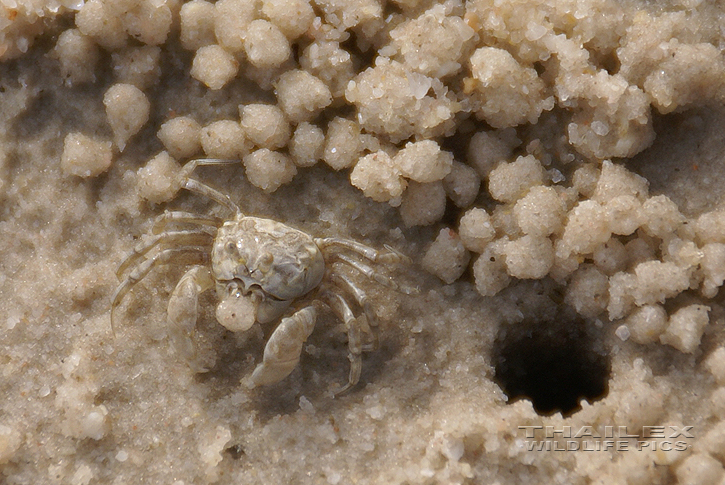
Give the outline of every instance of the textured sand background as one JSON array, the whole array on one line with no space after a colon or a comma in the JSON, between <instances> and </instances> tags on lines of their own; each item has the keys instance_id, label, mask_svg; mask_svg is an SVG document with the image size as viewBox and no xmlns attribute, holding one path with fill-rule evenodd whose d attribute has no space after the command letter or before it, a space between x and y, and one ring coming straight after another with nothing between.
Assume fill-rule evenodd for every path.
<instances>
[{"instance_id":1,"label":"textured sand background","mask_svg":"<svg viewBox=\"0 0 725 485\"><path fill-rule=\"evenodd\" d=\"M0 9L0 273L0 482L10 484L257 483L722 483L725 454L725 313L719 293L721 265L704 262L705 246L725 243L721 214L725 117L722 104L724 5L718 2L616 3L606 2L450 2L432 18L454 34L436 38L443 56L456 54L458 67L439 61L436 69L414 71L447 85L455 94L446 102L429 91L419 96L459 110L453 117L419 121L430 112L398 107L410 123L393 126L380 115L395 102L394 70L366 71L383 83L382 99L327 79L332 104L302 114L329 134L328 122L337 116L358 122L363 133L355 160L335 168L335 157L307 168L297 159L296 177L273 192L259 186L285 176L291 166L250 184L250 166L203 167L197 177L229 194L249 214L277 219L314 234L350 237L378 247L386 243L412 256L416 264L396 274L421 293L407 296L366 284L381 319L381 349L365 356L360 385L335 399L331 393L347 380L346 338L332 314L322 315L295 371L280 384L250 391L239 383L259 363L269 327L235 335L214 322L214 294L204 295L199 328L203 356L214 365L209 373L195 375L170 345L165 324L166 300L184 269L172 267L153 272L122 302L114 339L108 316L118 265L165 207L226 216L224 210L194 194L165 195L174 165L147 163L162 150L182 149L183 132L162 143L157 135L163 123L183 114L204 127L217 120L240 120L239 104L277 103L271 80L297 63L250 67L251 53L234 53L240 73L226 80L224 59L214 58L201 82L189 75L195 54L203 45L188 26L185 48L180 44L180 4L160 1L116 2L123 15L92 32L73 31L67 51L57 48L61 34L79 26L74 12L82 4L1 0ZM547 174L534 185L557 187L569 219L578 201L593 200L602 159L611 159L649 181L649 196L667 195L683 215L669 237L655 234L653 214L641 216L636 233L613 235L609 228L598 245L643 240L631 260L615 262L613 273L587 249L553 259L540 277L516 278L515 255L529 266L523 249L504 244L523 235L510 214L521 193L497 197L488 192L488 175L498 162L513 163L519 155L536 155ZM434 2L401 1L385 5L374 2L312 2L320 24L296 34L285 31L296 56L312 39L354 33L342 46L355 57L354 77L374 65L374 57L391 56L408 68L421 62L405 46L424 41L404 29L389 43L390 26L421 17ZM440 208L441 176L417 185L387 162L410 140L434 139L483 180L475 201ZM629 451L529 451L523 425L606 433L607 427L627 426ZM138 83L151 106L148 119L122 141L103 97L117 82ZM635 303L619 285L644 261L670 262L672 272L686 271L685 288L669 288L670 272L656 288L640 289ZM487 209L497 233L486 241L504 250L464 248L456 236L460 217L473 206ZM624 82L633 101L600 101L595 81L576 78L598 71L612 83L619 63L630 66ZM380 185L373 201L350 183L351 167L360 155L377 154L369 163ZM568 409L566 413L538 413L527 398L510 403L494 377L513 390L554 389L555 398L536 407ZM129 56L144 45L160 46L148 80L112 56ZM487 92L471 52L489 46L499 50L482 52L505 75ZM591 73L568 63L561 35L590 55ZM512 147L472 140L479 131L506 138L505 129L514 125L521 142ZM440 240L426 267L443 278L458 264L449 286L420 267L435 238ZM561 228L536 239L582 247ZM489 268L473 263L490 250L509 263ZM87 136L74 160L66 144L71 132ZM559 444L601 445L605 438L565 439L558 433ZM531 174L513 171L513 180L498 182L503 193ZM505 276L508 286L493 291L484 275ZM664 426L665 438L645 436L643 426ZM240 156L263 145L240 143ZM692 436L667 438L687 425ZM604 280L604 297L589 287ZM403 179L409 193L392 194ZM293 151L286 141L277 147L286 156ZM104 2L87 2L87 16ZM683 442L683 450L669 450L667 443ZM511 71L507 49L520 65ZM721 246L709 246L716 264ZM276 62L268 51L258 63ZM257 12L256 18L286 19ZM551 44L536 43L551 33Z\"/></svg>"}]
</instances>

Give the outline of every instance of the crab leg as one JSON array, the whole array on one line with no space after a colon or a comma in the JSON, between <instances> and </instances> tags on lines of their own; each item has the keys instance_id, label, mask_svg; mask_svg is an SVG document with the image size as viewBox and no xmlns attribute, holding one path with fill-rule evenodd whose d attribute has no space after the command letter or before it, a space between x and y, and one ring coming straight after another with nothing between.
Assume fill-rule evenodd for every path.
<instances>
[{"instance_id":1,"label":"crab leg","mask_svg":"<svg viewBox=\"0 0 725 485\"><path fill-rule=\"evenodd\" d=\"M303 345L314 329L317 313L314 306L308 306L298 311L291 316L283 319L274 331L265 347L263 361L255 369L246 384L249 388L276 383L288 376L297 365L299 361Z\"/></svg>"},{"instance_id":2,"label":"crab leg","mask_svg":"<svg viewBox=\"0 0 725 485\"><path fill-rule=\"evenodd\" d=\"M198 166L227 165L235 164L239 164L241 160L235 159L227 159L205 158L199 158L188 161L182 168L182 176L187 177L191 175L195 171Z\"/></svg>"},{"instance_id":3,"label":"crab leg","mask_svg":"<svg viewBox=\"0 0 725 485\"><path fill-rule=\"evenodd\" d=\"M180 231L170 231L161 233L141 241L119 266L116 272L117 276L121 275L138 260L159 245L171 243L175 245L200 246L206 246L211 244L214 237L207 232L200 230L184 230Z\"/></svg>"},{"instance_id":4,"label":"crab leg","mask_svg":"<svg viewBox=\"0 0 725 485\"><path fill-rule=\"evenodd\" d=\"M373 342L362 346L362 351L369 351L377 349L379 344L377 331L378 327L377 317L367 296L364 291L360 288L346 275L338 273L334 273L331 278L335 283L342 284L345 288L353 297L364 313L373 338Z\"/></svg>"},{"instance_id":5,"label":"crab leg","mask_svg":"<svg viewBox=\"0 0 725 485\"><path fill-rule=\"evenodd\" d=\"M214 201L227 208L232 212L236 214L241 214L241 210L228 196L209 186L190 177L198 166L238 164L240 160L212 159L195 159L188 162L182 167L181 174L181 187L206 197Z\"/></svg>"},{"instance_id":6,"label":"crab leg","mask_svg":"<svg viewBox=\"0 0 725 485\"><path fill-rule=\"evenodd\" d=\"M382 285L395 290L400 290L399 286L392 277L384 274L376 270L367 264L361 261L359 261L344 254L337 254L335 257L353 268L367 277L372 279Z\"/></svg>"},{"instance_id":7,"label":"crab leg","mask_svg":"<svg viewBox=\"0 0 725 485\"><path fill-rule=\"evenodd\" d=\"M314 242L322 249L332 246L339 246L350 250L364 257L370 261L383 264L395 264L404 263L408 264L412 261L406 256L389 246L385 244L386 252L377 250L371 247L356 241L348 239L333 237L328 238L315 238Z\"/></svg>"},{"instance_id":8,"label":"crab leg","mask_svg":"<svg viewBox=\"0 0 725 485\"><path fill-rule=\"evenodd\" d=\"M167 322L169 326L169 334L176 350L195 372L204 372L208 370L199 363L197 357L197 345L194 337L198 314L198 303L199 295L214 286L214 280L209 269L204 266L194 266L187 271L177 284L169 299L167 310Z\"/></svg>"},{"instance_id":9,"label":"crab leg","mask_svg":"<svg viewBox=\"0 0 725 485\"><path fill-rule=\"evenodd\" d=\"M113 333L115 334L114 319L114 310L120 303L128 292L157 265L167 263L173 259L180 258L185 264L208 264L209 256L205 248L193 247L184 247L186 248L167 249L159 252L149 259L138 265L124 280L119 286L114 294L112 299L110 320Z\"/></svg>"},{"instance_id":10,"label":"crab leg","mask_svg":"<svg viewBox=\"0 0 725 485\"><path fill-rule=\"evenodd\" d=\"M357 384L360 378L362 367L362 356L363 346L361 342L361 335L360 322L355 317L347 301L341 295L332 293L327 294L328 303L333 310L343 321L345 325L348 337L348 357L351 366L349 372L348 383L344 385L341 389L335 392L335 396L345 392Z\"/></svg>"},{"instance_id":11,"label":"crab leg","mask_svg":"<svg viewBox=\"0 0 725 485\"><path fill-rule=\"evenodd\" d=\"M195 179L187 178L182 183L182 187L190 191L206 197L216 202L225 207L235 214L240 214L241 212L240 208L227 196L221 192Z\"/></svg>"},{"instance_id":12,"label":"crab leg","mask_svg":"<svg viewBox=\"0 0 725 485\"><path fill-rule=\"evenodd\" d=\"M181 211L166 211L155 219L152 229L152 234L158 234L163 233L165 228L170 224L183 224L198 225L216 229L222 225L223 221L219 218Z\"/></svg>"}]
</instances>

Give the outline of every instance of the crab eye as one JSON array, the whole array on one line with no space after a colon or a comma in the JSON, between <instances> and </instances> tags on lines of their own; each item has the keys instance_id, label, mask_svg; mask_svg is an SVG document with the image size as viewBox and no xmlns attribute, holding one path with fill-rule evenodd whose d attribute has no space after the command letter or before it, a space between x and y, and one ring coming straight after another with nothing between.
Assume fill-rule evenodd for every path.
<instances>
[{"instance_id":1,"label":"crab eye","mask_svg":"<svg viewBox=\"0 0 725 485\"><path fill-rule=\"evenodd\" d=\"M274 261L274 257L271 253L267 252L260 257L258 261L258 266L260 270L264 272L268 272L271 268Z\"/></svg>"},{"instance_id":2,"label":"crab eye","mask_svg":"<svg viewBox=\"0 0 725 485\"><path fill-rule=\"evenodd\" d=\"M229 253L231 253L235 252L236 249L236 245L231 241L227 243L226 248Z\"/></svg>"}]
</instances>

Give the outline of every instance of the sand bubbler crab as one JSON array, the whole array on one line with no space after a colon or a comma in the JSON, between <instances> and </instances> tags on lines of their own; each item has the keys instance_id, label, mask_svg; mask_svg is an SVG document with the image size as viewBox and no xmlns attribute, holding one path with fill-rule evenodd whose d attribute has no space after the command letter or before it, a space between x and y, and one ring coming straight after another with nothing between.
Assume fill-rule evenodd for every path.
<instances>
[{"instance_id":1,"label":"sand bubbler crab","mask_svg":"<svg viewBox=\"0 0 725 485\"><path fill-rule=\"evenodd\" d=\"M216 308L217 321L232 332L248 331L255 323L268 324L279 322L266 343L262 361L246 381L249 388L279 382L290 374L299 362L303 345L314 329L318 312L327 307L343 322L347 334L350 365L348 381L335 395L347 391L358 383L362 366L362 353L378 347L377 320L371 301L353 276L362 275L387 287L409 294L416 290L399 284L381 268L411 263L411 259L389 246L378 250L354 240L335 237L318 238L275 220L245 215L228 196L192 177L197 166L239 163L233 160L197 159L184 164L179 179L179 187L207 197L230 210L234 215L230 220L182 211L167 211L156 219L152 231L118 267L117 276L122 280L113 297L111 307L111 325L114 329L114 312L131 289L157 266L172 263L188 267L169 298L167 312L169 334L177 351L197 373L208 371L198 362L195 336L200 294L215 287L219 302Z\"/></svg>"}]
</instances>

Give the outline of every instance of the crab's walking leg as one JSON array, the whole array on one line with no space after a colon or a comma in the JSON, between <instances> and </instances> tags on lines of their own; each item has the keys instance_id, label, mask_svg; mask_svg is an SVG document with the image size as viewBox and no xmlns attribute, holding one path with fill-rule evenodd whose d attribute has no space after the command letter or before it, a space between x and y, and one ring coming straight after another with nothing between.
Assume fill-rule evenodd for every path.
<instances>
[{"instance_id":1,"label":"crab's walking leg","mask_svg":"<svg viewBox=\"0 0 725 485\"><path fill-rule=\"evenodd\" d=\"M351 250L360 255L373 262L384 264L399 264L401 263L410 264L412 260L400 252L385 244L386 251L380 251L354 240L334 237L328 238L315 238L315 243L322 249L332 246L339 246Z\"/></svg>"},{"instance_id":2,"label":"crab's walking leg","mask_svg":"<svg viewBox=\"0 0 725 485\"><path fill-rule=\"evenodd\" d=\"M152 229L152 234L158 234L163 233L167 226L171 224L178 225L196 225L211 228L215 230L223 224L222 220L216 217L210 216L206 216L194 213L182 211L166 211L155 219Z\"/></svg>"},{"instance_id":3,"label":"crab's walking leg","mask_svg":"<svg viewBox=\"0 0 725 485\"><path fill-rule=\"evenodd\" d=\"M182 187L192 192L199 194L216 202L225 207L235 214L241 213L240 209L228 196L217 190L205 184L194 179L189 178L182 181Z\"/></svg>"},{"instance_id":4,"label":"crab's walking leg","mask_svg":"<svg viewBox=\"0 0 725 485\"><path fill-rule=\"evenodd\" d=\"M196 353L197 347L195 339L195 333L198 314L198 303L199 295L214 286L214 281L209 269L204 266L194 266L187 271L177 284L169 299L167 310L167 322L169 326L169 334L176 350L195 372L203 372L208 371L198 362Z\"/></svg>"},{"instance_id":5,"label":"crab's walking leg","mask_svg":"<svg viewBox=\"0 0 725 485\"><path fill-rule=\"evenodd\" d=\"M181 180L180 186L185 189L199 194L212 200L227 208L235 214L241 213L240 209L228 196L209 186L191 177L191 175L198 166L219 165L234 164L239 163L239 160L216 159L195 159L186 163L182 168L180 180Z\"/></svg>"},{"instance_id":6,"label":"crab's walking leg","mask_svg":"<svg viewBox=\"0 0 725 485\"><path fill-rule=\"evenodd\" d=\"M172 243L177 246L200 246L211 245L214 237L206 231L198 230L183 230L181 231L170 231L161 233L148 238L144 238L133 250L119 266L116 273L119 277L129 268L135 265L138 260L142 258L156 247L168 245Z\"/></svg>"},{"instance_id":7,"label":"crab's walking leg","mask_svg":"<svg viewBox=\"0 0 725 485\"><path fill-rule=\"evenodd\" d=\"M369 265L355 259L344 254L336 254L335 257L369 278L372 279L382 285L395 290L401 290L401 288L393 278L376 270Z\"/></svg>"},{"instance_id":8,"label":"crab's walking leg","mask_svg":"<svg viewBox=\"0 0 725 485\"><path fill-rule=\"evenodd\" d=\"M159 252L151 258L146 260L134 268L134 269L124 280L119 286L114 294L112 299L110 320L112 331L115 336L114 315L114 310L121 302L127 293L157 265L164 264L174 259L183 264L208 264L209 256L204 248L196 247L184 247L175 249L167 249Z\"/></svg>"},{"instance_id":9,"label":"crab's walking leg","mask_svg":"<svg viewBox=\"0 0 725 485\"><path fill-rule=\"evenodd\" d=\"M199 158L188 161L182 168L182 176L188 177L195 171L198 166L225 165L239 164L241 160L237 159L228 159L206 158Z\"/></svg>"},{"instance_id":10,"label":"crab's walking leg","mask_svg":"<svg viewBox=\"0 0 725 485\"><path fill-rule=\"evenodd\" d=\"M403 264L412 264L411 259L388 245L385 245L385 251L380 251L366 245L353 240L333 237L329 238L315 238L314 241L323 250L328 247L335 246L347 249L371 262L391 266ZM389 288L408 294L412 294L417 293L417 289L399 285L392 277L377 270L364 262L340 252L335 252L334 257L348 265L369 278Z\"/></svg>"},{"instance_id":11,"label":"crab's walking leg","mask_svg":"<svg viewBox=\"0 0 725 485\"><path fill-rule=\"evenodd\" d=\"M343 321L345 325L348 337L348 358L350 361L350 370L348 379L348 383L339 390L335 392L336 396L345 392L357 384L360 378L362 367L362 359L361 355L363 350L361 335L361 322L354 315L347 301L340 294L328 293L325 296L330 306L333 310Z\"/></svg>"},{"instance_id":12,"label":"crab's walking leg","mask_svg":"<svg viewBox=\"0 0 725 485\"><path fill-rule=\"evenodd\" d=\"M365 344L361 344L362 351L370 352L377 349L379 345L378 324L377 316L370 301L364 291L360 288L348 277L341 273L334 273L332 276L333 281L339 285L343 286L352 296L358 305L363 310L367 324L367 328L362 329L367 333L371 334L373 339L372 343ZM344 315L340 313L340 317L344 319Z\"/></svg>"},{"instance_id":13,"label":"crab's walking leg","mask_svg":"<svg viewBox=\"0 0 725 485\"><path fill-rule=\"evenodd\" d=\"M257 366L247 382L248 387L253 388L258 386L276 383L288 376L297 365L299 361L303 345L314 329L317 313L314 306L308 306L298 311L291 316L283 319L274 331L266 345L262 363Z\"/></svg>"}]
</instances>

